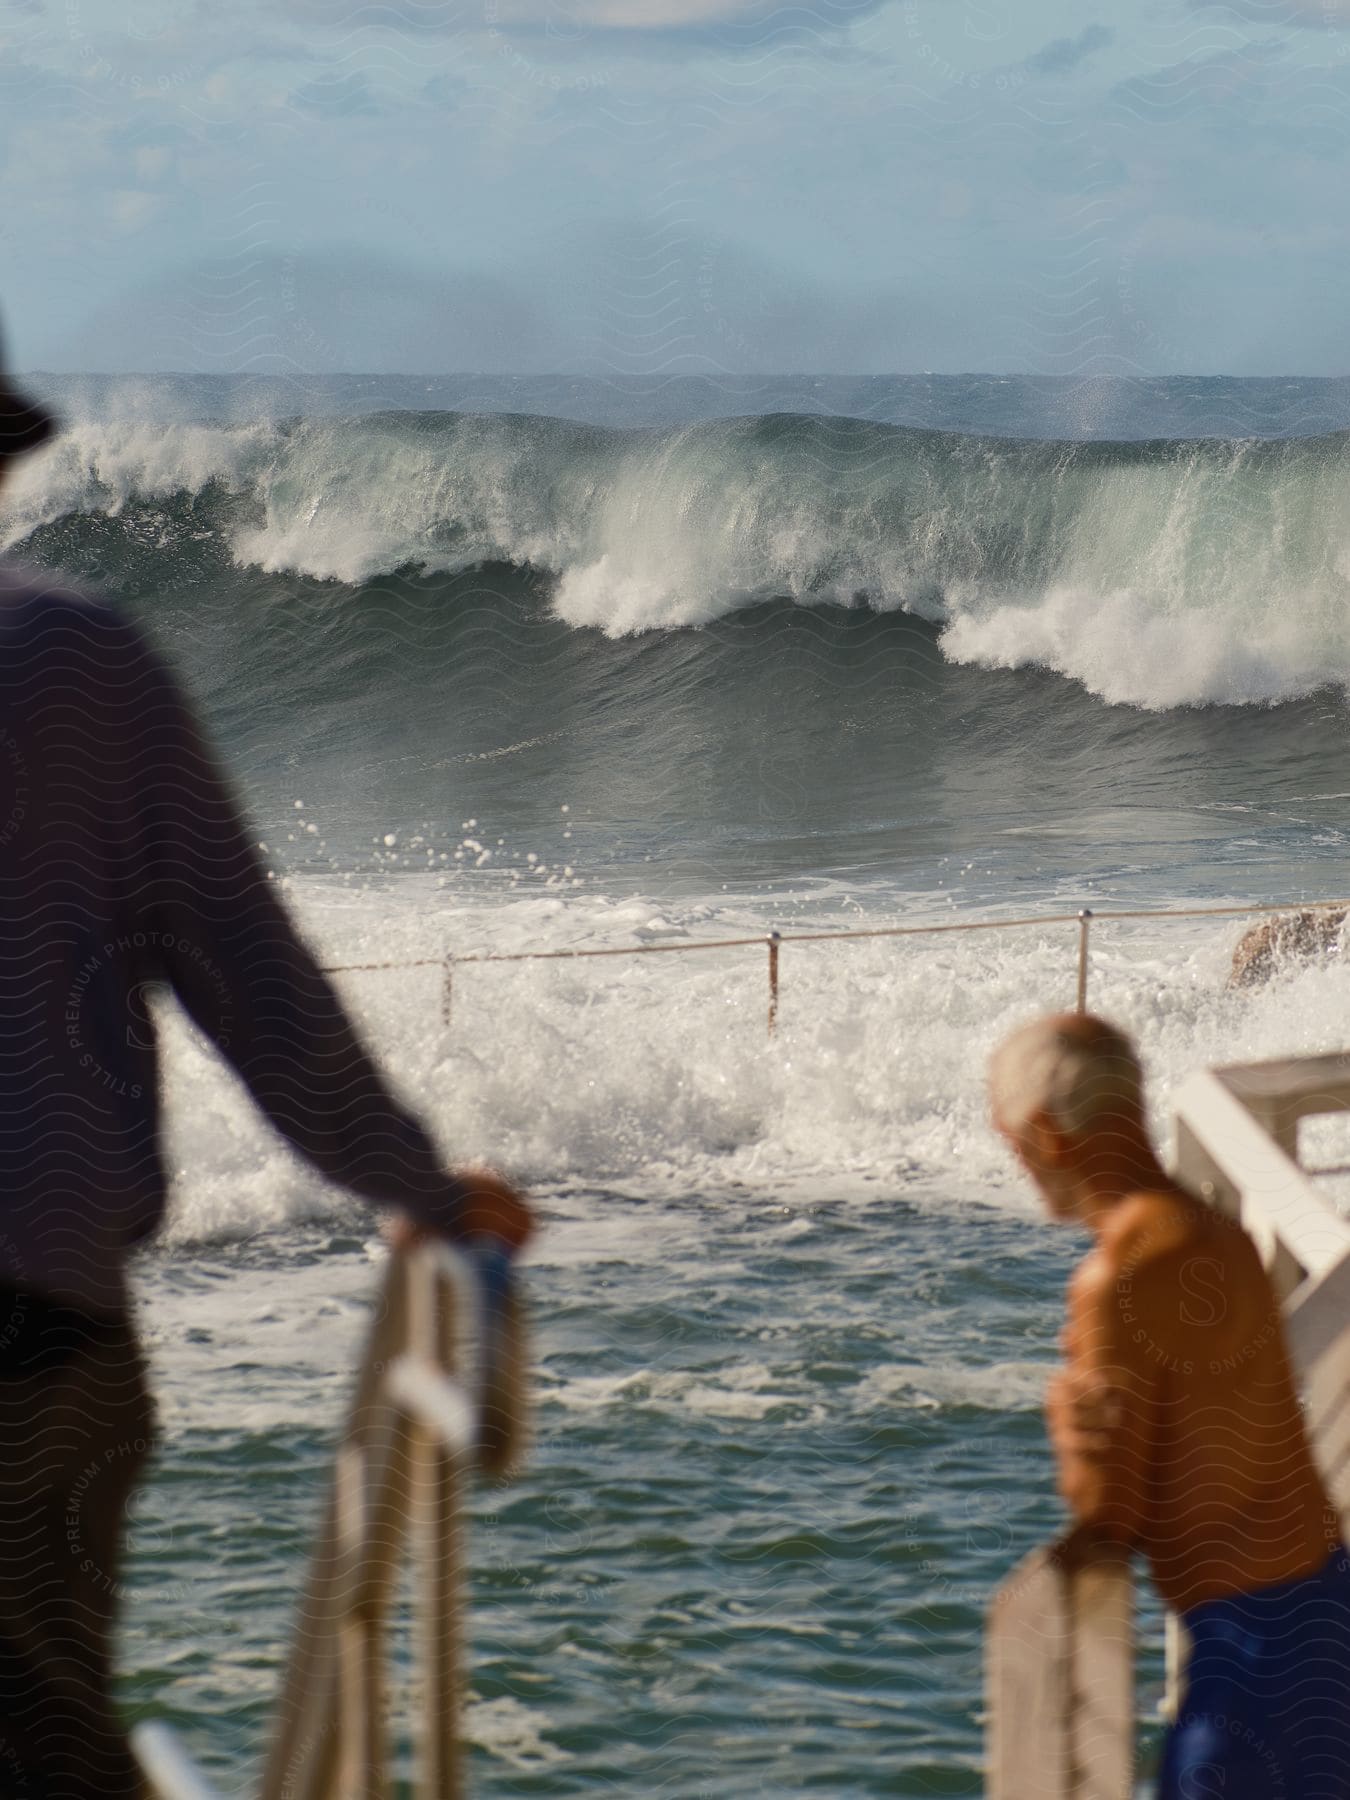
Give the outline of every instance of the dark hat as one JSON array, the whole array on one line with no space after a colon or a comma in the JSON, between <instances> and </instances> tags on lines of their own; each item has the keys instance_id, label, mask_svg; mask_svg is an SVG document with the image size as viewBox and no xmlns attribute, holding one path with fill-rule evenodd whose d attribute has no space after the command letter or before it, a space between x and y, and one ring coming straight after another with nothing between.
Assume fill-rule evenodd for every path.
<instances>
[{"instance_id":1,"label":"dark hat","mask_svg":"<svg viewBox=\"0 0 1350 1800\"><path fill-rule=\"evenodd\" d=\"M4 371L3 343L0 339L0 457L16 455L35 449L50 439L57 429L56 419L11 386Z\"/></svg>"}]
</instances>

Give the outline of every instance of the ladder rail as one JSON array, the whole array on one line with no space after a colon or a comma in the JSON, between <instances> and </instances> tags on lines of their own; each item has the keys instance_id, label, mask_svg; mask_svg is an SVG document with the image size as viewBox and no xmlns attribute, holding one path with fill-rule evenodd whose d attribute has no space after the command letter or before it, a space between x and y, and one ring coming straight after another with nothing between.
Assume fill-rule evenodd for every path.
<instances>
[{"instance_id":1,"label":"ladder rail","mask_svg":"<svg viewBox=\"0 0 1350 1800\"><path fill-rule=\"evenodd\" d=\"M492 1322L482 1274L472 1260L440 1240L392 1255L339 1442L320 1529L299 1606L259 1794L264 1800L384 1800L390 1785L385 1714L387 1619L402 1556L410 1546L418 1564L415 1586L416 1639L424 1677L417 1792L428 1800L460 1800L465 1793L459 1727L463 1682L464 1504L474 1467L501 1461L484 1448L490 1435L501 1438L500 1408L515 1403L517 1380L499 1380L491 1353L515 1335L516 1313ZM168 1726L154 1721L137 1727L131 1741L150 1792L164 1800L216 1800L215 1793ZM518 1420L506 1421L512 1444L519 1444ZM489 1345L488 1323L499 1333Z\"/></svg>"}]
</instances>

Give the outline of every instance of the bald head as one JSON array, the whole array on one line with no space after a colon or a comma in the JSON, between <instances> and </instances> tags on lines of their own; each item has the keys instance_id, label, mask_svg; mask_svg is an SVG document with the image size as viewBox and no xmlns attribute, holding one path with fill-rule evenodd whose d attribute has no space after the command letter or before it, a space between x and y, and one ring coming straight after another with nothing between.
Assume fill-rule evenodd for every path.
<instances>
[{"instance_id":1,"label":"bald head","mask_svg":"<svg viewBox=\"0 0 1350 1800\"><path fill-rule=\"evenodd\" d=\"M1063 1133L1078 1137L1098 1127L1143 1128L1142 1076L1138 1059L1130 1040L1113 1025L1092 1015L1059 1014L1040 1019L1009 1036L995 1052L990 1065L991 1100L998 1128L1020 1138L1031 1119L1043 1114Z\"/></svg>"}]
</instances>

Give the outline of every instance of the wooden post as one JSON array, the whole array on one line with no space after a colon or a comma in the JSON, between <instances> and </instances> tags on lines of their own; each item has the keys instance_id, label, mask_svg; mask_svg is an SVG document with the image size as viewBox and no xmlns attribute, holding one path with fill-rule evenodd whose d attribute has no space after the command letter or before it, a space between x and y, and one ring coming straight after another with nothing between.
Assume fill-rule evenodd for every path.
<instances>
[{"instance_id":1,"label":"wooden post","mask_svg":"<svg viewBox=\"0 0 1350 1800\"><path fill-rule=\"evenodd\" d=\"M1159 1717L1169 1724L1174 1723L1180 1714L1185 1688L1185 1674L1190 1652L1189 1635L1179 1616L1169 1608L1165 1617L1165 1673L1164 1692L1159 1705Z\"/></svg>"},{"instance_id":2,"label":"wooden post","mask_svg":"<svg viewBox=\"0 0 1350 1800\"><path fill-rule=\"evenodd\" d=\"M346 1571L343 1566L337 1469L296 1618L294 1638L282 1689L262 1785L263 1800L319 1800L331 1787L339 1740L335 1715L339 1681L338 1642ZM406 1340L406 1258L392 1258L343 1435L343 1447L367 1445L383 1410L384 1371Z\"/></svg>"},{"instance_id":3,"label":"wooden post","mask_svg":"<svg viewBox=\"0 0 1350 1800\"><path fill-rule=\"evenodd\" d=\"M768 1032L771 1038L776 1033L779 993L779 953L781 937L779 931L775 930L769 934L767 939L769 956L769 988Z\"/></svg>"},{"instance_id":4,"label":"wooden post","mask_svg":"<svg viewBox=\"0 0 1350 1800\"><path fill-rule=\"evenodd\" d=\"M471 1454L472 1438L462 1439L457 1449L423 1417L416 1426L413 1472L416 1608L423 1691L423 1718L416 1790L420 1800L460 1800L465 1793L460 1738L462 1700L461 1655L462 1614L466 1603L462 1573L461 1486ZM464 1377L458 1346L463 1320L448 1316L447 1277L437 1258L423 1258L424 1287L415 1300L409 1323L413 1353L458 1381Z\"/></svg>"},{"instance_id":5,"label":"wooden post","mask_svg":"<svg viewBox=\"0 0 1350 1800\"><path fill-rule=\"evenodd\" d=\"M1104 1545L1071 1574L1060 1565L1053 1545L1031 1553L1006 1579L989 1610L986 1638L987 1715L986 1792L990 1800L1129 1800L1134 1788L1134 1657L1131 1572L1127 1553Z\"/></svg>"},{"instance_id":6,"label":"wooden post","mask_svg":"<svg viewBox=\"0 0 1350 1800\"><path fill-rule=\"evenodd\" d=\"M338 1620L338 1786L345 1800L380 1800L384 1793L382 1623L382 1594L369 1578L368 1562L372 1551L366 1446L348 1442L339 1452L336 1470L338 1554L342 1595Z\"/></svg>"},{"instance_id":7,"label":"wooden post","mask_svg":"<svg viewBox=\"0 0 1350 1800\"><path fill-rule=\"evenodd\" d=\"M418 1558L414 1588L425 1700L416 1789L420 1800L461 1800L465 1790L460 1741L464 1597L462 1505L482 1431L480 1380L466 1374L483 1355L479 1275L448 1246L432 1244L393 1259L338 1458L325 1523L316 1548L262 1790L263 1800L368 1800L389 1790L384 1717L384 1622L407 1526ZM508 1386L498 1403L515 1403Z\"/></svg>"},{"instance_id":8,"label":"wooden post","mask_svg":"<svg viewBox=\"0 0 1350 1800\"><path fill-rule=\"evenodd\" d=\"M1129 1800L1135 1791L1134 1626L1133 1583L1128 1551L1124 1547L1102 1548L1087 1566L1064 1578L1071 1624L1072 1671L1070 1772L1081 1800Z\"/></svg>"},{"instance_id":9,"label":"wooden post","mask_svg":"<svg viewBox=\"0 0 1350 1800\"><path fill-rule=\"evenodd\" d=\"M985 1790L990 1800L1071 1800L1066 1738L1069 1703L1069 1626L1062 1584L1048 1547L1028 1555L1002 1584L989 1611L986 1630L986 1753Z\"/></svg>"},{"instance_id":10,"label":"wooden post","mask_svg":"<svg viewBox=\"0 0 1350 1800\"><path fill-rule=\"evenodd\" d=\"M460 1800L465 1792L460 1737L462 1704L461 1655L462 1616L465 1600L459 1572L462 1554L459 1487L464 1461L448 1452L433 1433L418 1431L414 1470L419 1557L416 1576L416 1600L423 1695L423 1717L416 1789L421 1800Z\"/></svg>"}]
</instances>

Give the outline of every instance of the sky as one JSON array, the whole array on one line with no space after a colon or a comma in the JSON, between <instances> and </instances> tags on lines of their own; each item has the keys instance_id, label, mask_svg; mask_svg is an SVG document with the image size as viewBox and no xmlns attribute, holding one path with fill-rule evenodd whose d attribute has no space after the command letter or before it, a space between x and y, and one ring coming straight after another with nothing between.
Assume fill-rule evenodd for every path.
<instances>
[{"instance_id":1,"label":"sky","mask_svg":"<svg viewBox=\"0 0 1350 1800\"><path fill-rule=\"evenodd\" d=\"M1350 365L1350 0L499 0L0 0L0 295L14 362L29 369L234 373L547 372L644 377L726 373L1347 374Z\"/></svg>"}]
</instances>

